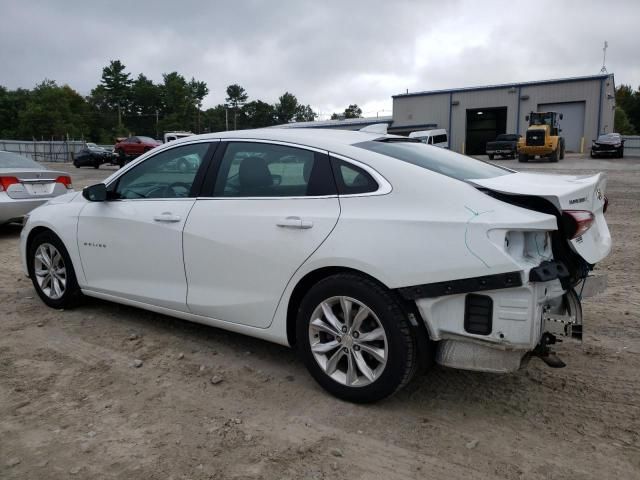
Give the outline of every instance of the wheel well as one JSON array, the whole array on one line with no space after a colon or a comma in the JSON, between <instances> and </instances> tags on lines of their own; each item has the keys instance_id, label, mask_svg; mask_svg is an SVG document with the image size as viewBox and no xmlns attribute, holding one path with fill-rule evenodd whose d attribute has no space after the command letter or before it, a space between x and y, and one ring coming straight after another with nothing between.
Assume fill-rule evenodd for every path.
<instances>
[{"instance_id":1,"label":"wheel well","mask_svg":"<svg viewBox=\"0 0 640 480\"><path fill-rule=\"evenodd\" d=\"M39 234L48 231L57 236L52 230L46 227L39 226L32 229L29 234L27 238L26 247L27 251L27 253L33 240L33 238Z\"/></svg>"},{"instance_id":2,"label":"wheel well","mask_svg":"<svg viewBox=\"0 0 640 480\"><path fill-rule=\"evenodd\" d=\"M345 267L325 267L313 271L305 275L298 283L293 290L288 302L287 317L287 337L289 345L294 346L296 342L297 315L301 301L310 288L317 283L327 277L341 273L352 273L370 278L372 280L386 287L384 284L375 278L361 271Z\"/></svg>"}]
</instances>

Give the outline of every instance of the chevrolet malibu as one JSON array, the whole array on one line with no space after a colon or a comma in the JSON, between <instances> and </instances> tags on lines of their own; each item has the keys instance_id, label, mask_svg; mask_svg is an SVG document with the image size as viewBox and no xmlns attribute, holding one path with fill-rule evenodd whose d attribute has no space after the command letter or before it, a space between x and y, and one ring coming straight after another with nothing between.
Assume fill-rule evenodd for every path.
<instances>
[{"instance_id":1,"label":"chevrolet malibu","mask_svg":"<svg viewBox=\"0 0 640 480\"><path fill-rule=\"evenodd\" d=\"M44 303L53 308L72 307L83 295L113 301L297 347L310 373L321 386L338 397L355 402L372 402L394 393L434 361L449 367L492 372L514 372L535 354L554 367L564 364L549 348L559 335L581 337L582 313L576 289L595 265L609 253L612 242L604 216L607 204L605 176L562 176L515 172L410 139L375 133L274 128L193 136L153 149L99 184L56 198L31 213L21 234L21 252L24 269ZM185 157L195 166L189 170L176 168Z\"/></svg>"}]
</instances>

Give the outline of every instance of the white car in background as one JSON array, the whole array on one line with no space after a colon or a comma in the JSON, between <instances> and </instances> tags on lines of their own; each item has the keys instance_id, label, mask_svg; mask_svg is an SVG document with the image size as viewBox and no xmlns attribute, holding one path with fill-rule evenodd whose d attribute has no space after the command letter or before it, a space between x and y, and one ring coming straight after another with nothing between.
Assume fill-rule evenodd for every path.
<instances>
[{"instance_id":1,"label":"white car in background","mask_svg":"<svg viewBox=\"0 0 640 480\"><path fill-rule=\"evenodd\" d=\"M449 144L448 135L446 129L434 129L430 130L415 131L410 133L408 137L418 140L425 144L432 145L443 148L449 148Z\"/></svg>"},{"instance_id":2,"label":"white car in background","mask_svg":"<svg viewBox=\"0 0 640 480\"><path fill-rule=\"evenodd\" d=\"M38 163L26 157L12 152L0 151L0 225L12 222L22 222L23 217L33 209L41 205L50 199L73 190L71 177L64 172L50 170Z\"/></svg>"},{"instance_id":3,"label":"white car in background","mask_svg":"<svg viewBox=\"0 0 640 480\"><path fill-rule=\"evenodd\" d=\"M23 266L43 301L53 308L71 307L82 294L125 304L297 347L312 376L333 395L355 402L374 401L394 393L435 358L440 364L457 368L497 372L517 371L533 353L556 367L562 364L548 349L557 334L580 336L582 319L579 300L574 288L612 248L605 216L605 176L564 176L520 173L402 137L372 133L309 129L262 129L199 135L172 142L145 154L101 183L51 201L31 214L20 236ZM176 168L178 158L197 158L197 168L185 171Z\"/></svg>"}]
</instances>

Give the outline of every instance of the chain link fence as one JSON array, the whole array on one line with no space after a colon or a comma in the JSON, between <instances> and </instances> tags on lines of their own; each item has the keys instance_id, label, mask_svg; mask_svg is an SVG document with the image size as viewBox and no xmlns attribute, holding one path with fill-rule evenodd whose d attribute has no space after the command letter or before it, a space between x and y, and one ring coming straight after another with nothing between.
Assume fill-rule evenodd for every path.
<instances>
[{"instance_id":1,"label":"chain link fence","mask_svg":"<svg viewBox=\"0 0 640 480\"><path fill-rule=\"evenodd\" d=\"M627 155L640 156L640 136L622 136L622 139L625 141L624 146L624 154Z\"/></svg>"},{"instance_id":2,"label":"chain link fence","mask_svg":"<svg viewBox=\"0 0 640 480\"><path fill-rule=\"evenodd\" d=\"M31 141L9 140L0 140L0 150L20 154L36 161L49 162L69 162L73 161L74 157L87 143L81 140L57 141ZM114 145L103 145L104 148L111 150Z\"/></svg>"}]
</instances>

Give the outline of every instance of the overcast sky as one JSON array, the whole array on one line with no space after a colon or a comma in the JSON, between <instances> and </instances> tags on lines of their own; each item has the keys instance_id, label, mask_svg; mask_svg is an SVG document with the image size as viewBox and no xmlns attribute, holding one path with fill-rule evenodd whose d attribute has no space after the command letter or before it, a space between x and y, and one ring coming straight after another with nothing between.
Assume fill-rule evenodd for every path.
<instances>
[{"instance_id":1,"label":"overcast sky","mask_svg":"<svg viewBox=\"0 0 640 480\"><path fill-rule=\"evenodd\" d=\"M391 95L405 92L597 74L602 66L602 42L608 41L606 69L615 75L616 84L640 85L640 0L616 1L556 1L533 0L505 2L450 0L435 1L292 1L224 1L156 0L152 1L0 0L0 86L30 88L46 78L66 83L85 95L99 82L102 68L112 59L121 59L135 78L139 72L159 82L163 73L173 71L207 82L210 92L204 107L224 102L226 86L235 82L245 87L250 97L272 103L286 90L324 115L343 110L350 102L359 104L367 116L390 115Z\"/></svg>"}]
</instances>

